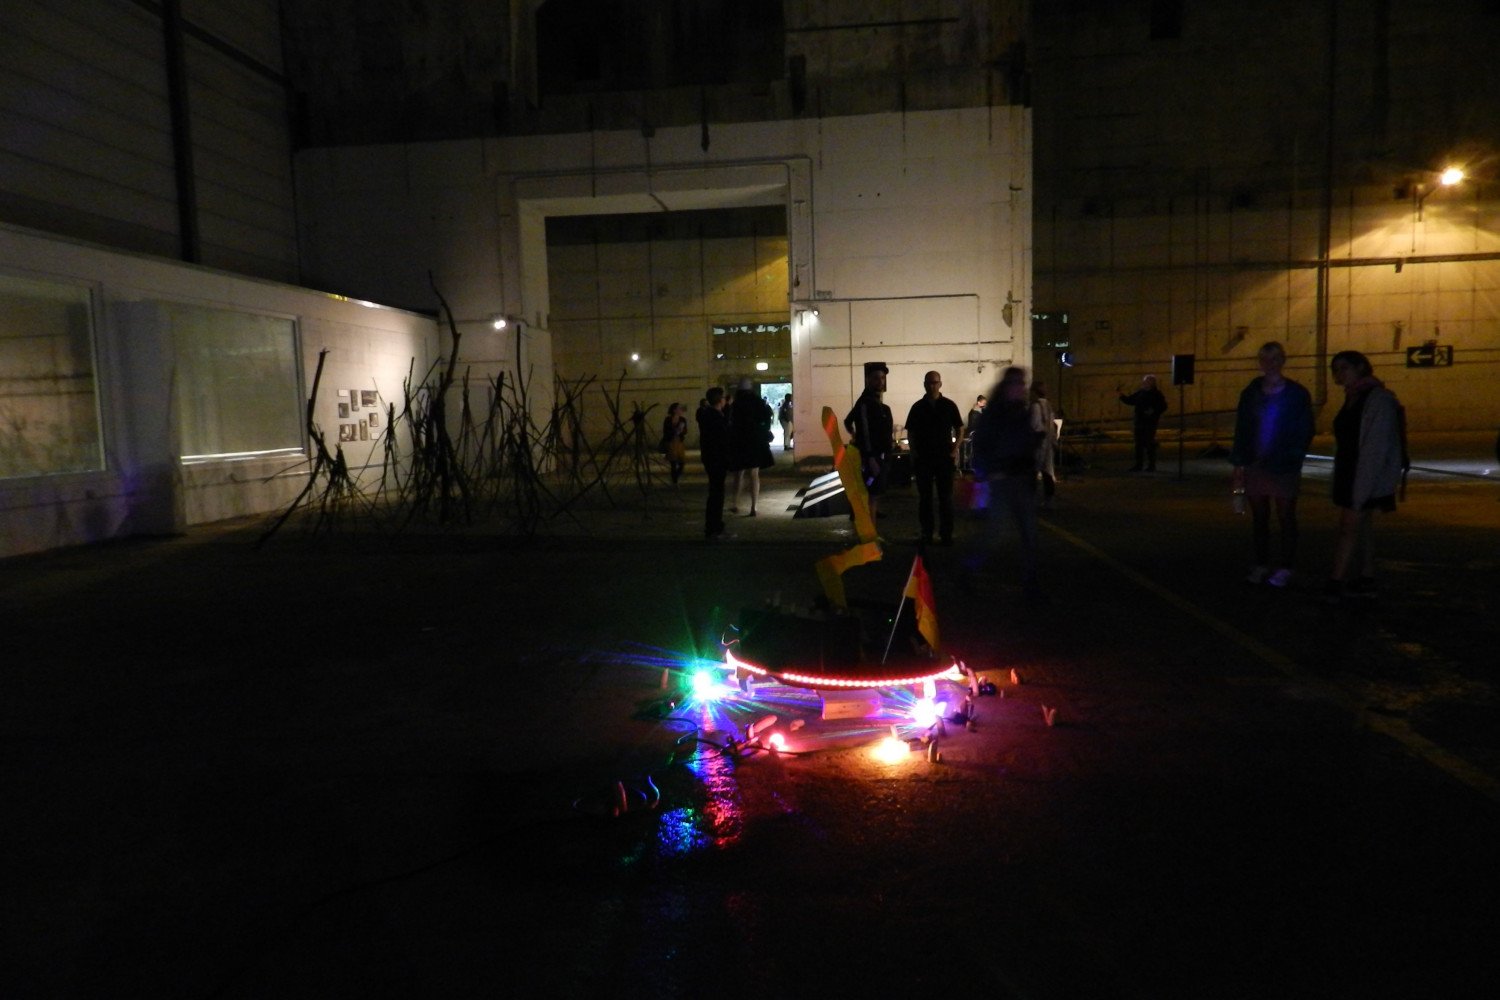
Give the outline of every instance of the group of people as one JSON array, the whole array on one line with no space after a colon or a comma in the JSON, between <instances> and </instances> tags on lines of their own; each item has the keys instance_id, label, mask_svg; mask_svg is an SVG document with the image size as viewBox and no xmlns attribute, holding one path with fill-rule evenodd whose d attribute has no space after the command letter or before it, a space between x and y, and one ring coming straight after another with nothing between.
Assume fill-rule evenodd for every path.
<instances>
[{"instance_id":1,"label":"group of people","mask_svg":"<svg viewBox=\"0 0 1500 1000\"><path fill-rule=\"evenodd\" d=\"M708 479L708 493L705 509L705 537L711 540L725 536L727 529L724 516L725 489L728 473L735 473L730 513L738 513L741 491L748 486L748 516L756 516L760 490L760 470L774 466L770 445L774 437L771 427L776 416L748 379L740 382L731 401L720 386L709 388L695 415L699 430L701 457ZM790 413L787 409L784 429L790 425ZM677 481L680 469L674 466L673 481ZM681 421L684 435L686 421Z\"/></svg>"},{"instance_id":2,"label":"group of people","mask_svg":"<svg viewBox=\"0 0 1500 1000\"><path fill-rule=\"evenodd\" d=\"M1292 579L1298 541L1297 504L1303 463L1314 434L1312 399L1307 389L1282 373L1287 358L1283 345L1274 341L1264 344L1256 356L1261 373L1240 393L1231 455L1231 490L1243 493L1252 517L1252 567L1247 578L1248 583L1285 587ZM1335 447L1331 498L1341 512L1332 568L1324 593L1329 601L1374 596L1373 514L1395 509L1397 492L1406 467L1404 411L1396 397L1373 373L1368 357L1350 349L1336 353L1329 364L1333 380L1345 393L1332 425ZM1274 554L1270 540L1270 523L1273 506L1279 531Z\"/></svg>"},{"instance_id":3,"label":"group of people","mask_svg":"<svg viewBox=\"0 0 1500 1000\"><path fill-rule=\"evenodd\" d=\"M953 489L962 454L978 480L985 484L990 508L1003 508L1015 523L1021 540L1023 589L1028 599L1042 599L1037 570L1037 483L1040 476L1044 505L1054 497L1057 426L1044 383L1032 383L1029 392L1024 368L1007 368L989 398L981 394L965 420L954 402L941 394L942 374L931 370L924 375L924 394L909 409L905 423L918 497L919 544L952 545L954 521ZM895 449L893 415L881 399L887 387L888 368L881 362L865 364L865 388L843 423L862 458L872 515L878 517L879 498L887 488L890 458ZM989 521L994 531L1000 530L1001 516L991 509Z\"/></svg>"},{"instance_id":4,"label":"group of people","mask_svg":"<svg viewBox=\"0 0 1500 1000\"><path fill-rule=\"evenodd\" d=\"M988 396L980 394L965 418L943 390L939 371L925 373L922 396L908 409L905 425L918 499L919 545L952 545L954 527L954 483L960 471L971 471L986 495L991 533L1013 522L1020 540L1022 588L1028 597L1039 598L1037 511L1051 504L1056 488L1057 421L1044 381L1029 382L1024 368L1008 367ZM1306 388L1283 374L1287 358L1284 346L1272 340L1256 354L1260 373L1239 395L1231 459L1231 491L1244 494L1252 525L1250 583L1284 587L1292 581L1298 542L1297 504L1303 464L1314 434L1313 398ZM1374 376L1368 358L1355 350L1334 355L1330 373L1346 395L1332 425L1336 445L1332 498L1341 511L1335 557L1326 592L1331 600L1374 593L1373 512L1394 509L1397 487L1406 464L1404 414L1395 396ZM776 414L746 380L728 401L722 388L710 388L697 413L703 461L709 480L704 529L708 538L722 537L726 477L736 473L730 512L737 512L742 486L749 486L749 516L757 514L760 469L771 467L772 420L781 419L786 444L790 446L791 397ZM864 365L865 387L843 422L851 443L859 449L872 517L877 517L896 449L892 410L884 403L889 368L881 362ZM1135 409L1133 472L1156 469L1156 427L1168 404L1149 374L1138 389L1119 398ZM673 404L664 425L663 442L675 483L681 474L686 423L680 404ZM1279 533L1273 548L1271 526L1273 510Z\"/></svg>"}]
</instances>

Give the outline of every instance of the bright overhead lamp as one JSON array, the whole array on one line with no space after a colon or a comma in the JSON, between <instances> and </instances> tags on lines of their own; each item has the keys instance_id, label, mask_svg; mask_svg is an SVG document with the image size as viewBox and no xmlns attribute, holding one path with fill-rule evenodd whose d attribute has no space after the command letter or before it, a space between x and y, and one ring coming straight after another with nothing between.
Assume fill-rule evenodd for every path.
<instances>
[{"instance_id":1,"label":"bright overhead lamp","mask_svg":"<svg viewBox=\"0 0 1500 1000\"><path fill-rule=\"evenodd\" d=\"M1463 169L1455 166L1450 166L1441 173L1440 178L1440 182L1445 186L1452 186L1462 181L1465 176Z\"/></svg>"}]
</instances>

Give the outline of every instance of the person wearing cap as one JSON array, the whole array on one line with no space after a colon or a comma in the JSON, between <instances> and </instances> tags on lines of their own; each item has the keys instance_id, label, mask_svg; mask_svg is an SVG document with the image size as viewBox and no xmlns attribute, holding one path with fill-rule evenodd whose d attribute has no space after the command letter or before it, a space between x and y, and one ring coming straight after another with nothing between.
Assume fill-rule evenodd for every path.
<instances>
[{"instance_id":1,"label":"person wearing cap","mask_svg":"<svg viewBox=\"0 0 1500 1000\"><path fill-rule=\"evenodd\" d=\"M924 395L913 404L908 413L905 426L913 458L913 471L918 491L919 505L920 542L924 545L932 543L934 532L934 492L937 499L937 523L941 545L951 545L953 530L953 485L960 442L964 434L964 423L957 405L941 393L942 380L939 371L928 371L924 377Z\"/></svg>"},{"instance_id":2,"label":"person wearing cap","mask_svg":"<svg viewBox=\"0 0 1500 1000\"><path fill-rule=\"evenodd\" d=\"M869 496L870 517L878 517L878 498L885 490L888 471L888 459L894 448L894 425L891 410L882 400L882 394L886 390L887 366L881 362L868 362L864 364L865 387L843 423L851 438L851 443L858 448L862 459L864 480Z\"/></svg>"}]
</instances>

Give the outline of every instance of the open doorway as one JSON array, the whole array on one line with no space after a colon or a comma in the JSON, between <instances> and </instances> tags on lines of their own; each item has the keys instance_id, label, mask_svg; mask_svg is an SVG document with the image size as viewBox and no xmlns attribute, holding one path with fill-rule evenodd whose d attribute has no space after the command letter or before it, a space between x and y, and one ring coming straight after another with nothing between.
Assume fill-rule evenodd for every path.
<instances>
[{"instance_id":1,"label":"open doorway","mask_svg":"<svg viewBox=\"0 0 1500 1000\"><path fill-rule=\"evenodd\" d=\"M762 383L760 387L762 399L771 407L773 414L778 414L782 403L792 392L792 384L788 382L775 382L773 383ZM784 439L783 430L779 420L774 420L772 430L773 437L771 442L773 451L784 451L788 450ZM795 426L792 437L795 442Z\"/></svg>"}]
</instances>

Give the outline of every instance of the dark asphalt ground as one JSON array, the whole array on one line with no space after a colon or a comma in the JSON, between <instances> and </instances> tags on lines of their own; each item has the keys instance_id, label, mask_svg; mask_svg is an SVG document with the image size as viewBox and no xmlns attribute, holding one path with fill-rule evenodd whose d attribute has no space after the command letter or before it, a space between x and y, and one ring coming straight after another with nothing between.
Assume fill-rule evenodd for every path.
<instances>
[{"instance_id":1,"label":"dark asphalt ground","mask_svg":"<svg viewBox=\"0 0 1500 1000\"><path fill-rule=\"evenodd\" d=\"M314 538L290 528L257 550L261 519L200 528L181 538L135 541L0 561L0 793L5 803L0 995L10 997L646 996L659 997L978 995L1009 997L1456 997L1486 992L1500 965L1500 705L1496 682L1500 498L1489 435L1414 439L1416 464L1468 475L1414 474L1408 504L1378 522L1382 595L1371 605L1327 607L1318 600L1336 523L1323 467L1310 465L1303 503L1303 576L1286 592L1244 585L1249 524L1230 513L1224 463L1167 445L1157 475L1128 475L1119 445L1084 445L1042 532L1046 606L1031 608L1003 573L964 581L957 569L978 526L963 519L957 548L929 553L945 646L996 680L1006 697L981 698L976 732L950 727L942 762L877 763L864 748L807 739L808 756L730 758L691 742L724 738L688 722L650 718L664 667L686 669L743 606L813 599L813 561L853 542L847 519L793 520L784 509L812 473L768 475L759 517L734 519L733 541L701 541L701 478L554 524L529 541L489 531ZM886 559L847 575L853 598L894 601L911 563L915 499L905 490L885 501ZM612 820L584 814L619 778L640 789L650 775L661 804Z\"/></svg>"}]
</instances>

